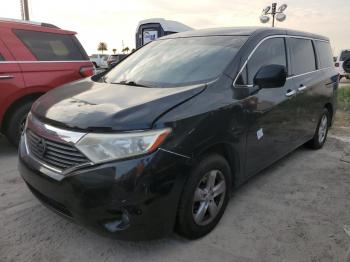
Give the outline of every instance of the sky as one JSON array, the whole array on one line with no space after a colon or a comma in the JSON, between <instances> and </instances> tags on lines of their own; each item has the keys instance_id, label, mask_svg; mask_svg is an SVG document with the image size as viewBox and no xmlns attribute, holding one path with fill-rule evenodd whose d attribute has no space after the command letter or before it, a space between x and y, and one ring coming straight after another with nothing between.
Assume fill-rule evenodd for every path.
<instances>
[{"instance_id":1,"label":"sky","mask_svg":"<svg viewBox=\"0 0 350 262\"><path fill-rule=\"evenodd\" d=\"M151 18L162 18L179 21L195 29L218 27L245 26L271 26L271 24L261 24L259 18L264 7L270 5L273 1L259 0L128 0L124 1L114 0L93 1L89 0L28 0L30 5L30 20L51 23L68 30L76 31L78 37L88 54L97 53L97 46L99 42L106 42L108 47L107 53L111 53L114 47L120 52L122 48L122 42L131 49L135 47L135 33L137 25L140 20ZM350 0L286 0L278 2L278 4L287 3L288 7L285 12L287 19L281 23L277 22L276 26L286 28L301 30L324 35L330 38L334 55L338 55L340 49L350 48L350 29ZM0 17L21 19L20 7L20 0L0 0Z\"/></svg>"}]
</instances>

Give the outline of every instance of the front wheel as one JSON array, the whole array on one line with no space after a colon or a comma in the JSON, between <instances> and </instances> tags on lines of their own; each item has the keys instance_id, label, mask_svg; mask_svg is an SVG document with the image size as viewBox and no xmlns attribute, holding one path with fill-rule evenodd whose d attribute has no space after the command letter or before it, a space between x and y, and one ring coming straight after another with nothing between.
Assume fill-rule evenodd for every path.
<instances>
[{"instance_id":1,"label":"front wheel","mask_svg":"<svg viewBox=\"0 0 350 262\"><path fill-rule=\"evenodd\" d=\"M324 109L319 121L313 138L309 141L308 141L306 145L314 149L318 149L322 148L327 138L328 131L330 124L330 115L328 110L326 109Z\"/></svg>"},{"instance_id":2,"label":"front wheel","mask_svg":"<svg viewBox=\"0 0 350 262\"><path fill-rule=\"evenodd\" d=\"M192 172L190 177L185 186L181 199L178 213L177 224L177 232L181 235L189 239L197 239L207 234L215 228L224 213L229 198L229 194L231 187L231 173L230 168L226 160L221 156L216 154L212 154L201 159Z\"/></svg>"},{"instance_id":3,"label":"front wheel","mask_svg":"<svg viewBox=\"0 0 350 262\"><path fill-rule=\"evenodd\" d=\"M25 124L26 118L31 108L33 101L30 101L23 104L14 111L11 114L6 127L5 134L8 139L11 143L17 147Z\"/></svg>"}]
</instances>

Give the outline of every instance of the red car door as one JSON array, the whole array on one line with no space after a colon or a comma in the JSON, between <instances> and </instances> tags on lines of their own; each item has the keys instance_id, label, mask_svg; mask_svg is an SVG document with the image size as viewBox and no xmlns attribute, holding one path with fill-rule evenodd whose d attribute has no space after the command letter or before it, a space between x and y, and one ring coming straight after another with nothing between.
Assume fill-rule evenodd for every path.
<instances>
[{"instance_id":1,"label":"red car door","mask_svg":"<svg viewBox=\"0 0 350 262\"><path fill-rule=\"evenodd\" d=\"M7 109L15 98L17 94L20 90L24 88L24 83L21 71L20 66L6 47L0 38L0 127L2 122L4 115Z\"/></svg>"}]
</instances>

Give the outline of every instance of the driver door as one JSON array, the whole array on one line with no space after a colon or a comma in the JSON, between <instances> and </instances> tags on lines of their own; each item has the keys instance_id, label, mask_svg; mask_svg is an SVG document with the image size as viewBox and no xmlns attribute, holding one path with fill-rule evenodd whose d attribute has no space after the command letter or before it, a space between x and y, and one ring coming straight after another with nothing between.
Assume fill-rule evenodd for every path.
<instances>
[{"instance_id":1,"label":"driver door","mask_svg":"<svg viewBox=\"0 0 350 262\"><path fill-rule=\"evenodd\" d=\"M257 48L248 61L240 76L237 79L236 86L247 86L250 90L250 95L242 100L243 110L245 115L246 125L246 139L245 176L250 176L258 172L280 158L294 148L296 144L296 139L294 130L296 122L295 118L296 114L295 98L296 92L292 79L287 79L284 87L260 89L254 85L253 80L255 75L262 66L274 64L282 65L288 68L287 62L286 43L284 37L277 37L266 40Z\"/></svg>"}]
</instances>

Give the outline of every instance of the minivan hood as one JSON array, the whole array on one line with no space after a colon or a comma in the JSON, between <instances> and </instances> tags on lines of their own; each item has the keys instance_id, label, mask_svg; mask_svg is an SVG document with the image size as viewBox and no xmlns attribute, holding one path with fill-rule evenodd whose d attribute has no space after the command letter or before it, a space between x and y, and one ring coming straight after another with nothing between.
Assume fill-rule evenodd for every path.
<instances>
[{"instance_id":1,"label":"minivan hood","mask_svg":"<svg viewBox=\"0 0 350 262\"><path fill-rule=\"evenodd\" d=\"M59 126L92 131L118 131L150 129L154 121L161 115L176 106L200 93L205 89L206 85L204 84L181 87L161 88L152 88L94 82L89 78L71 83L55 89L42 96L33 104L32 111L33 115L45 122Z\"/></svg>"}]
</instances>

